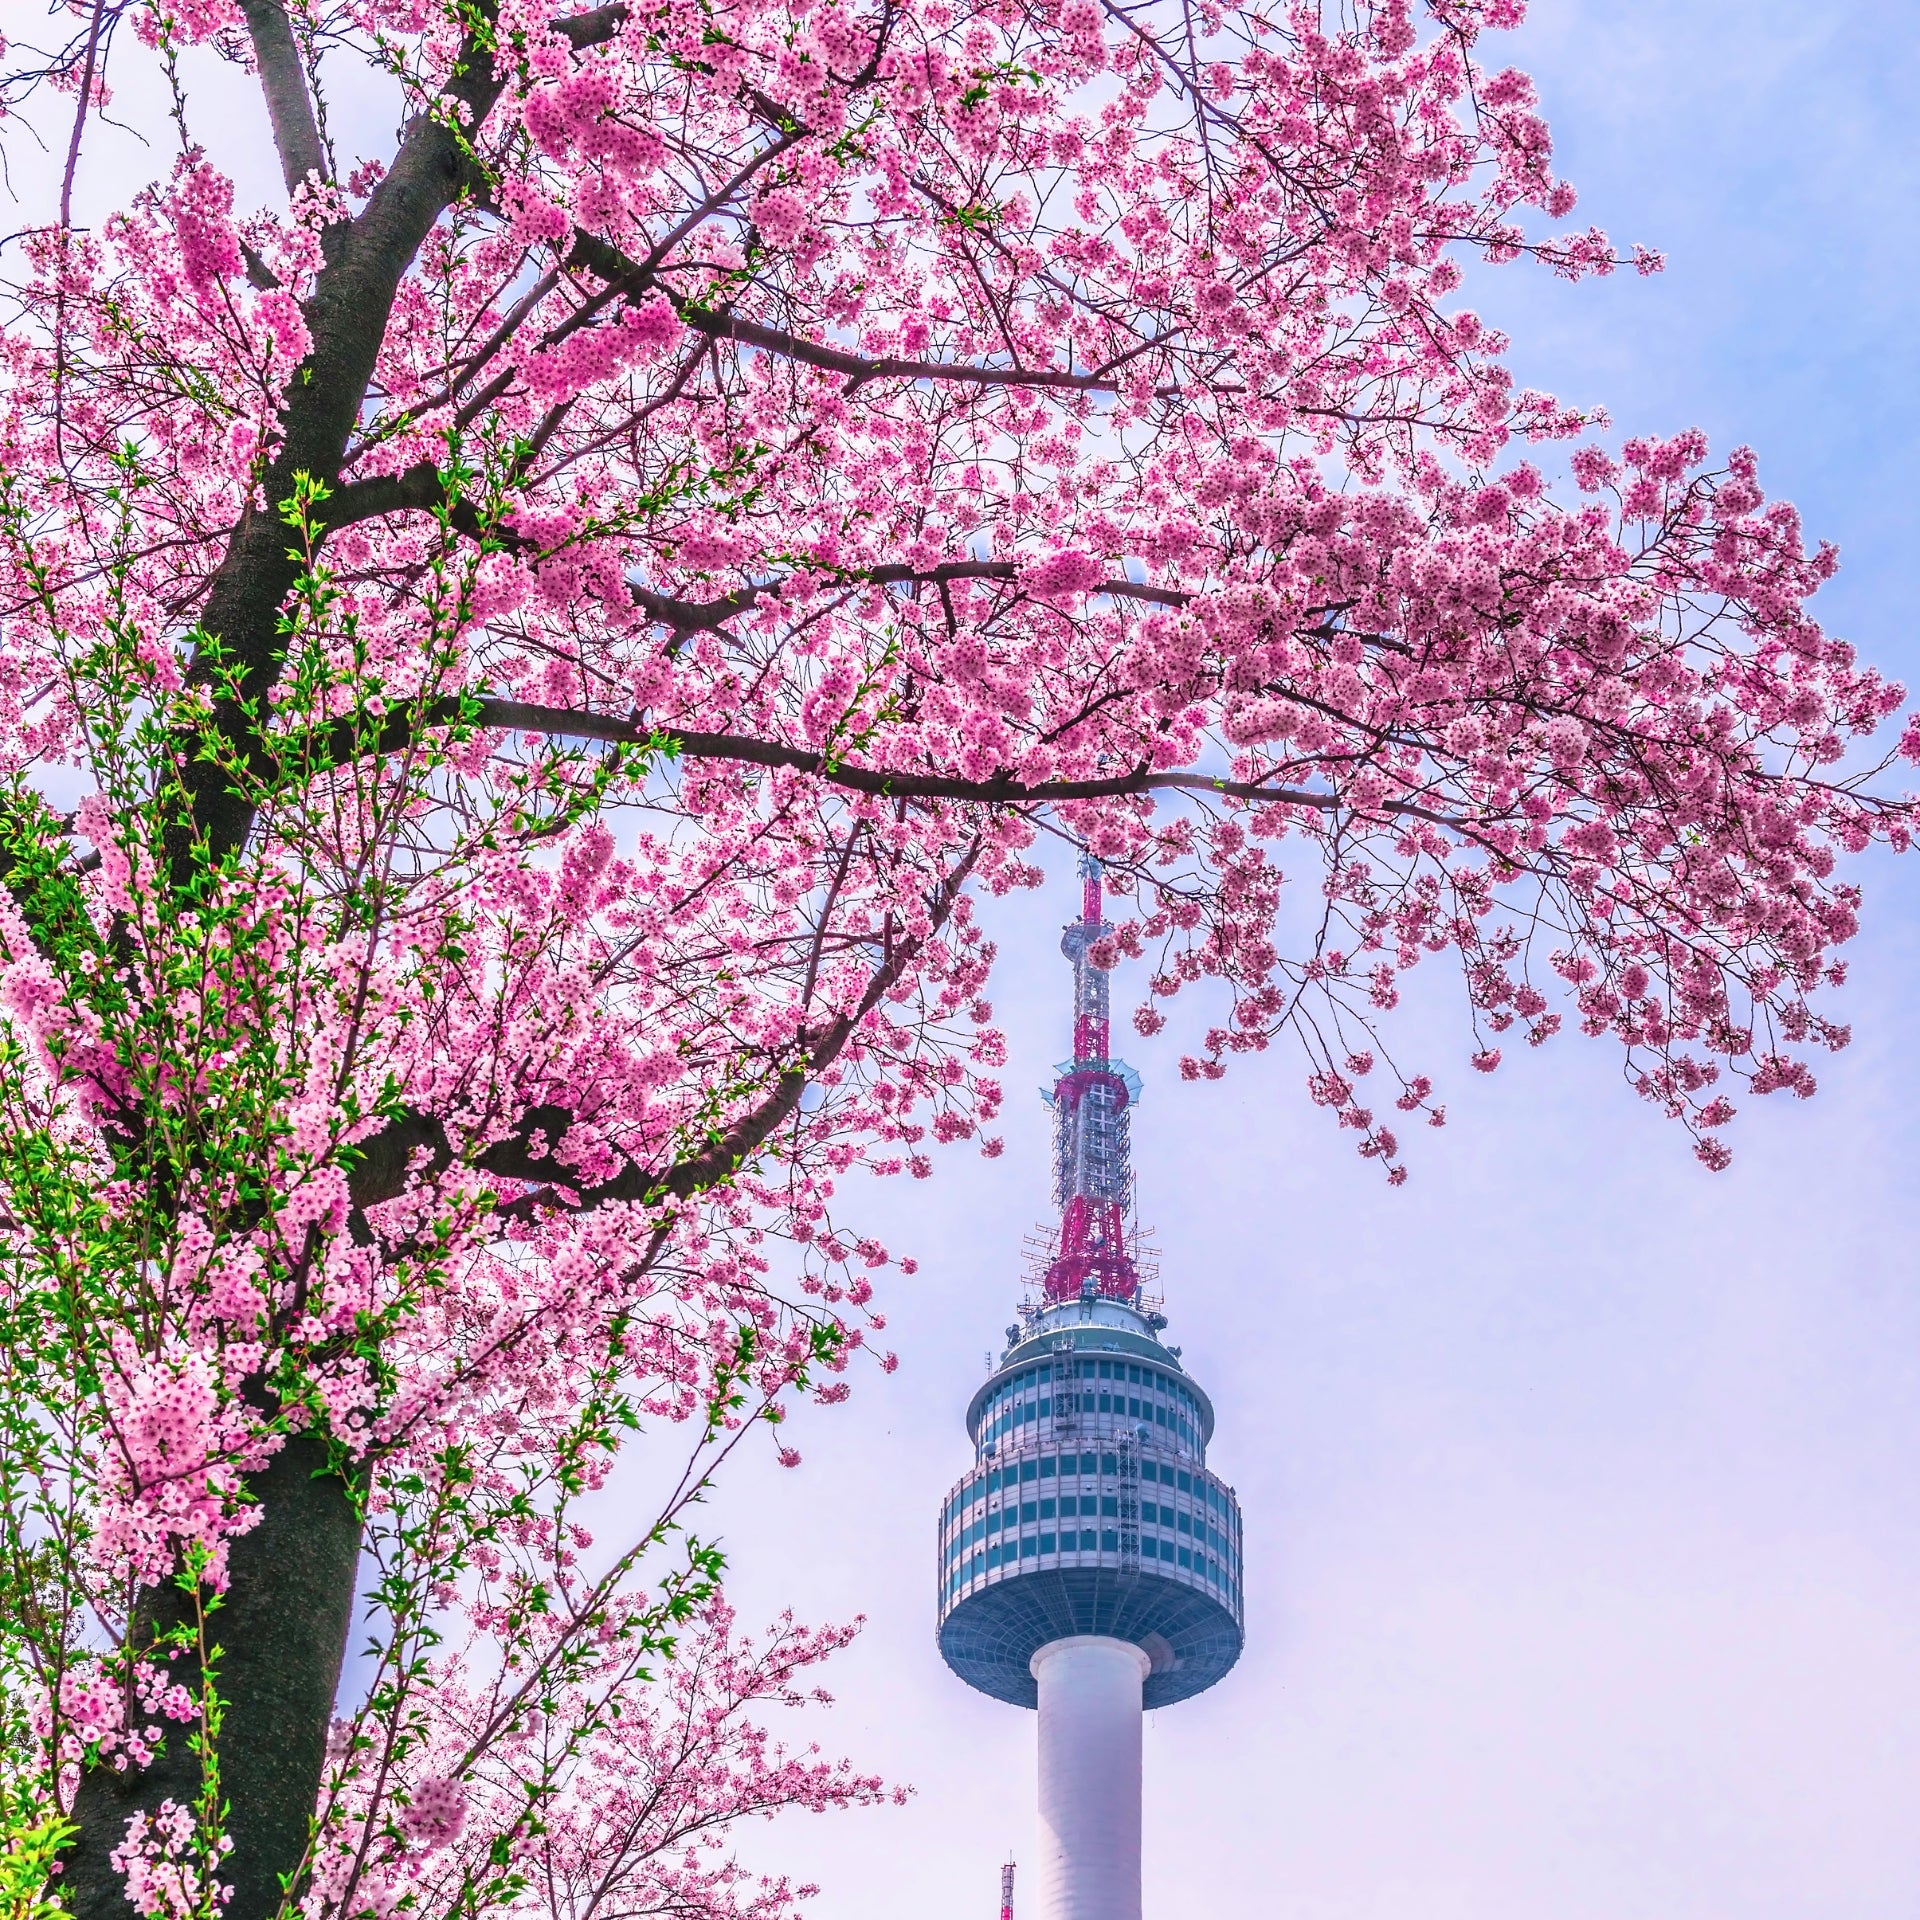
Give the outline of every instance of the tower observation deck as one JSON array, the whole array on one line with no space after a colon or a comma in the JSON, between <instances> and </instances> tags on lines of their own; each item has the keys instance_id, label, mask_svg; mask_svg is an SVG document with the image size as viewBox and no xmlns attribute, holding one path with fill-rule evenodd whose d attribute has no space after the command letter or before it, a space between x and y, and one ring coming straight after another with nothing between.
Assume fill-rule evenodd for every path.
<instances>
[{"instance_id":1,"label":"tower observation deck","mask_svg":"<svg viewBox=\"0 0 1920 1920\"><path fill-rule=\"evenodd\" d=\"M1091 963L1090 950L1110 929L1102 917L1100 868L1082 860L1083 911L1061 939L1074 976L1074 1050L1045 1096L1053 1110L1056 1228L1041 1245L1035 1286L965 1417L976 1460L942 1506L938 1567L938 1646L948 1665L967 1683L999 1700L1039 1709L1041 1920L1139 1920L1141 1712L1199 1694L1233 1667L1243 1644L1241 1521L1233 1490L1206 1466L1215 1419L1211 1401L1160 1337L1167 1320L1143 1287L1141 1250L1133 1219L1129 1124L1142 1083L1110 1050L1107 972Z\"/></svg>"}]
</instances>

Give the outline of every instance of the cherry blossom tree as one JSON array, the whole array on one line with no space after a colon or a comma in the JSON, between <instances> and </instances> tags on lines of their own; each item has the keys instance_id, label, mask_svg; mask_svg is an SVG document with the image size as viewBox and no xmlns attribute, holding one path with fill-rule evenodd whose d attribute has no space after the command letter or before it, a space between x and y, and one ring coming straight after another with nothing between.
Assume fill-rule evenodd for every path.
<instances>
[{"instance_id":1,"label":"cherry blossom tree","mask_svg":"<svg viewBox=\"0 0 1920 1920\"><path fill-rule=\"evenodd\" d=\"M934 1140L998 1146L985 901L1036 882L1043 834L1102 860L1115 922L1095 958L1151 957L1141 1032L1186 988L1209 997L1188 1077L1285 1039L1303 1047L1309 1092L1397 1182L1404 1162L1383 1106L1440 1123L1433 1073L1396 1060L1386 1015L1424 955L1459 968L1476 1068L1576 1017L1715 1167L1739 1090L1807 1094L1860 902L1838 859L1911 830L1868 738L1904 699L1807 611L1834 566L1740 447L1715 462L1697 431L1611 444L1604 416L1516 384L1502 338L1460 301L1463 275L1517 259L1574 281L1624 264L1603 232L1576 229L1529 80L1487 53L1520 0L1205 0L617 0L64 0L0 82L10 167L49 166L37 221L11 242L0 453L0 1353L7 1887L95 1916L668 1911L778 1913L790 1894L735 1877L723 1832L743 1812L873 1799L876 1782L776 1752L752 1729L836 1635L739 1646L692 1506L723 1455L806 1393L831 1402L883 1327L870 1277L890 1256L837 1211L851 1172L927 1174ZM614 1460L635 1440L667 1491L622 1540L593 1542ZM358 1574L373 1630L368 1671L339 1699Z\"/></svg>"}]
</instances>

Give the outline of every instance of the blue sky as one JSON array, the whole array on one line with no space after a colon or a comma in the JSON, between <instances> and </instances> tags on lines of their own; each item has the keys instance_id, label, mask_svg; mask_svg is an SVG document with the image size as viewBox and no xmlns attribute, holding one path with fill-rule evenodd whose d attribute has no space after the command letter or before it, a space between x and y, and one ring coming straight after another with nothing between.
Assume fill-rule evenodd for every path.
<instances>
[{"instance_id":1,"label":"blue sky","mask_svg":"<svg viewBox=\"0 0 1920 1920\"><path fill-rule=\"evenodd\" d=\"M1158 1228L1171 1333L1221 1412L1212 1461L1240 1490L1249 1545L1247 1656L1213 1693L1148 1720L1147 1911L1158 1920L1235 1912L1311 1920L1913 1920L1920 1912L1920 1294L1914 1274L1920 867L1868 861L1869 910L1840 1006L1858 1035L1811 1104L1749 1103L1727 1175L1698 1170L1682 1137L1626 1092L1608 1049L1570 1036L1485 1080L1466 1071L1466 1034L1439 978L1412 996L1402 1031L1449 1098L1450 1128L1416 1138L1410 1185L1394 1194L1302 1097L1299 1063L1276 1054L1209 1088L1177 1082L1178 1032L1129 1048L1148 1085L1137 1125L1143 1215ZM1703 426L1717 448L1755 444L1766 480L1844 553L1823 613L1871 659L1918 686L1916 520L1920 12L1909 5L1693 0L1540 0L1505 57L1536 72L1583 218L1667 251L1667 274L1571 288L1516 267L1472 287L1474 304L1514 335L1518 377L1611 410L1620 434ZM1003 910L997 1000L1012 1043L1007 1157L993 1164L947 1154L933 1183L878 1189L868 1212L923 1270L887 1288L901 1372L797 1423L803 1469L746 1461L714 1504L744 1614L868 1615L814 1736L918 1788L908 1810L789 1820L747 1836L748 1856L818 1877L822 1920L987 1920L1007 1850L1030 1857L1033 1722L947 1676L932 1646L933 1521L968 1452L959 1416L1017 1290L1020 1237L1045 1210L1043 1079L1065 1033L1065 875L1047 895Z\"/></svg>"}]
</instances>

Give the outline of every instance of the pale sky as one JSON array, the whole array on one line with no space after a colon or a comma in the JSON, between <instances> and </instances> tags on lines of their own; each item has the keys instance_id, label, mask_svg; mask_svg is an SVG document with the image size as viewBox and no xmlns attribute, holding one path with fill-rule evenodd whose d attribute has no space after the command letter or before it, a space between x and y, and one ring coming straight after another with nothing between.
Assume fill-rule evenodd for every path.
<instances>
[{"instance_id":1,"label":"pale sky","mask_svg":"<svg viewBox=\"0 0 1920 1920\"><path fill-rule=\"evenodd\" d=\"M1260 1913L1290 1920L1914 1920L1920 1913L1920 1316L1914 1249L1920 865L1880 860L1840 1011L1858 1034L1811 1104L1750 1103L1732 1131L1733 1171L1700 1171L1681 1137L1621 1086L1616 1053L1572 1034L1482 1080L1436 975L1403 1029L1445 1088L1453 1123L1411 1141L1412 1181L1394 1193L1302 1095L1299 1062L1276 1054L1210 1088L1178 1083L1176 1033L1126 1048L1148 1082L1136 1129L1143 1217L1158 1227L1170 1333L1220 1413L1212 1464L1239 1488L1248 1540L1248 1651L1212 1693L1148 1718L1145 1905L1151 1920ZM1585 219L1668 251L1667 275L1571 288L1515 267L1472 289L1481 312L1513 331L1518 378L1611 410L1621 433L1702 425L1720 450L1744 440L1846 562L1821 608L1870 658L1915 684L1917 393L1920 7L1756 0L1540 0L1503 57L1536 72ZM917 1788L909 1809L787 1819L745 1836L748 1856L817 1877L821 1920L992 1920L1003 1857L1032 1858L1033 1716L969 1693L933 1648L933 1535L939 1500L969 1458L960 1415L1017 1294L1021 1235L1046 1212L1042 1082L1066 1035L1065 884L996 912L1004 962L993 992L1012 1044L1005 1158L945 1154L931 1183L879 1189L866 1212L923 1270L885 1285L900 1373L859 1379L850 1405L797 1419L803 1468L744 1462L715 1505L743 1615L869 1616L814 1736Z\"/></svg>"}]
</instances>

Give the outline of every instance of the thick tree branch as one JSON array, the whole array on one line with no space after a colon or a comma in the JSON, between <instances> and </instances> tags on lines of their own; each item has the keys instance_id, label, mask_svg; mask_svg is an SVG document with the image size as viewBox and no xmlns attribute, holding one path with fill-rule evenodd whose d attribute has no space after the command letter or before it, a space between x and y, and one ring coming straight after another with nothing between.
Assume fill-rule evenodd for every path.
<instances>
[{"instance_id":1,"label":"thick tree branch","mask_svg":"<svg viewBox=\"0 0 1920 1920\"><path fill-rule=\"evenodd\" d=\"M422 462L398 474L373 476L345 485L316 509L316 521L331 530L391 512L432 510L448 499L445 483L435 466ZM658 593L630 580L627 587L637 605L655 621L681 632L712 631L783 589L783 579L753 584L707 601L696 602ZM966 560L920 567L899 563L835 572L836 584L899 585L937 585L969 579L1013 583L1019 579L1019 567L1012 561ZM1127 599L1169 608L1184 607L1195 597L1186 590L1137 583L1120 576L1087 588L1090 595ZM486 527L470 504L455 498L451 508L452 525L471 538L488 537L506 551L538 552L538 545L505 526Z\"/></svg>"},{"instance_id":2,"label":"thick tree branch","mask_svg":"<svg viewBox=\"0 0 1920 1920\"><path fill-rule=\"evenodd\" d=\"M612 4L558 19L551 23L552 29L565 37L575 53L609 41L628 19L628 7L623 4Z\"/></svg>"},{"instance_id":3,"label":"thick tree branch","mask_svg":"<svg viewBox=\"0 0 1920 1920\"><path fill-rule=\"evenodd\" d=\"M220 1868L234 1895L222 1911L228 1920L271 1920L282 1911L281 1874L293 1872L305 1853L349 1629L362 1525L353 1490L331 1466L324 1438L295 1432L247 1486L262 1510L258 1526L232 1541L224 1604L209 1622L209 1638L221 1647L217 1686L226 1705L219 1754L222 1793L244 1814L231 1828L237 1844ZM192 1807L200 1787L200 1764L183 1726L160 1719L151 1728L165 1743L153 1764L117 1772L103 1763L83 1773L73 1810L78 1833L64 1855L56 1887L64 1909L81 1920L128 1920L133 1913L111 1853L125 1841L132 1814L155 1814L164 1798ZM193 1626L193 1611L178 1588L169 1584L142 1590L131 1626L131 1642L143 1654L168 1630ZM198 1654L189 1650L168 1663L169 1679L194 1689L201 1675Z\"/></svg>"},{"instance_id":4,"label":"thick tree branch","mask_svg":"<svg viewBox=\"0 0 1920 1920\"><path fill-rule=\"evenodd\" d=\"M396 474L375 475L345 484L316 509L316 520L330 531L392 512L430 510L446 500L446 487L437 468L430 462L421 462ZM469 514L470 523L477 528L477 518Z\"/></svg>"},{"instance_id":5,"label":"thick tree branch","mask_svg":"<svg viewBox=\"0 0 1920 1920\"><path fill-rule=\"evenodd\" d=\"M847 790L890 798L947 800L996 806L1025 805L1138 795L1162 791L1189 791L1256 803L1298 805L1329 813L1352 811L1352 805L1331 794L1255 781L1234 781L1194 772L1154 771L1141 767L1119 774L1025 783L1006 773L984 779L859 767L815 750L739 735L683 730L655 723L499 699L480 699L472 708L481 725L616 743L642 744L663 735L675 757L727 761L800 771ZM1415 818L1458 830L1465 824L1414 802L1384 799L1369 811ZM446 702L440 718L422 714L415 725L447 724L458 714L456 703Z\"/></svg>"},{"instance_id":6,"label":"thick tree branch","mask_svg":"<svg viewBox=\"0 0 1920 1920\"><path fill-rule=\"evenodd\" d=\"M301 57L282 0L241 0L285 186L290 196L311 178L325 179L325 162Z\"/></svg>"},{"instance_id":7,"label":"thick tree branch","mask_svg":"<svg viewBox=\"0 0 1920 1920\"><path fill-rule=\"evenodd\" d=\"M841 373L860 383L892 378L1004 387L1008 386L1079 391L1116 391L1120 383L1107 373L988 366L971 363L865 356L804 339L800 336L756 322L731 311L706 308L670 294L682 323L715 339L729 339L803 364Z\"/></svg>"},{"instance_id":8,"label":"thick tree branch","mask_svg":"<svg viewBox=\"0 0 1920 1920\"><path fill-rule=\"evenodd\" d=\"M658 741L670 757L795 770L850 792L900 800L941 800L995 807L1030 806L1166 792L1189 792L1256 804L1297 806L1328 814L1363 813L1422 820L1458 833L1473 834L1475 825L1412 800L1383 798L1365 809L1326 792L1184 771L1156 771L1141 765L1117 774L1027 782L1005 772L983 778L858 766L819 750L743 735L680 729L666 723L489 697L444 696L392 710L374 727L357 718L342 719L325 732L314 765L340 765L367 755L398 752L425 733L460 723L574 739L643 746Z\"/></svg>"},{"instance_id":9,"label":"thick tree branch","mask_svg":"<svg viewBox=\"0 0 1920 1920\"><path fill-rule=\"evenodd\" d=\"M927 935L898 942L874 972L856 1005L815 1030L803 1030L795 1042L799 1058L778 1072L762 1098L708 1144L660 1169L630 1164L606 1180L585 1187L569 1182L548 1151L534 1154L534 1137L558 1143L577 1117L572 1109L547 1101L530 1106L520 1116L511 1134L474 1154L471 1165L498 1177L542 1184L500 1207L498 1218L526 1220L555 1207L582 1210L617 1202L653 1205L686 1200L731 1178L795 1112L809 1079L834 1062L861 1025L948 920L979 857L977 840L942 880L931 901ZM348 1181L356 1213L401 1195L416 1168L429 1174L445 1171L455 1157L443 1124L435 1116L413 1113L396 1120L363 1144Z\"/></svg>"},{"instance_id":10,"label":"thick tree branch","mask_svg":"<svg viewBox=\"0 0 1920 1920\"><path fill-rule=\"evenodd\" d=\"M767 598L779 594L785 582L773 581L752 585L707 602L687 602L628 583L635 602L655 620L682 632L713 630ZM967 579L1015 583L1019 577L1017 564L1007 561L956 561L923 568L902 564L837 571L832 577L837 585L942 585ZM1132 599L1168 607L1184 607L1193 596L1181 590L1140 585L1123 578L1101 582L1087 589L1089 594Z\"/></svg>"},{"instance_id":11,"label":"thick tree branch","mask_svg":"<svg viewBox=\"0 0 1920 1920\"><path fill-rule=\"evenodd\" d=\"M197 649L188 674L193 683L221 689L212 706L213 743L183 742L183 781L191 815L169 834L169 865L182 883L191 875L196 837L216 860L243 844L254 808L228 768L230 758L257 772L269 748L252 716L264 710L285 654L279 614L300 570L278 504L292 494L301 473L330 484L338 474L370 380L401 278L437 219L462 191L470 171L463 138L451 123L456 114L477 129L497 99L502 83L479 39L469 36L438 112L411 121L396 159L359 216L341 230L304 309L313 349L286 391L280 450L263 483L265 499L236 526L198 622L207 640Z\"/></svg>"},{"instance_id":12,"label":"thick tree branch","mask_svg":"<svg viewBox=\"0 0 1920 1920\"><path fill-rule=\"evenodd\" d=\"M663 288L682 323L712 339L728 339L808 365L843 374L859 384L886 378L1096 392L1117 392L1120 383L1109 370L1075 371L988 366L971 363L867 356L819 343L747 318L727 309L708 308L668 288ZM576 228L567 261L570 267L588 269L619 294L636 295L659 284L656 272L597 236ZM1155 343L1140 342L1141 350Z\"/></svg>"},{"instance_id":13,"label":"thick tree branch","mask_svg":"<svg viewBox=\"0 0 1920 1920\"><path fill-rule=\"evenodd\" d=\"M620 1201L650 1204L687 1199L730 1179L793 1114L810 1079L832 1064L861 1025L924 950L927 939L944 927L978 859L977 840L943 879L931 902L927 934L898 942L870 978L857 1004L817 1030L804 1030L796 1042L802 1057L779 1073L765 1097L709 1145L660 1171L630 1166L608 1180L561 1194L552 1185L522 1196L500 1208L502 1218L529 1218L550 1208L585 1209ZM480 1154L475 1165L510 1177L554 1181L552 1163L530 1161L524 1146L536 1129L557 1139L573 1116L563 1110L544 1106L529 1112L514 1140Z\"/></svg>"}]
</instances>

